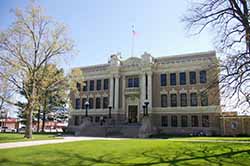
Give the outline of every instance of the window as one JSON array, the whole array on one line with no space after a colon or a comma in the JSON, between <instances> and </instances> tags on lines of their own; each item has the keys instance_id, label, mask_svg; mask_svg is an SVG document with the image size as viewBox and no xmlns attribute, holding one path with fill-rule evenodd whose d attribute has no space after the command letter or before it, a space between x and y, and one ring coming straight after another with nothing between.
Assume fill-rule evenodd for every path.
<instances>
[{"instance_id":1,"label":"window","mask_svg":"<svg viewBox=\"0 0 250 166\"><path fill-rule=\"evenodd\" d=\"M90 85L89 89L90 91L94 91L94 80L90 80Z\"/></svg>"},{"instance_id":2,"label":"window","mask_svg":"<svg viewBox=\"0 0 250 166\"><path fill-rule=\"evenodd\" d=\"M103 87L104 85L103 89L106 90L109 88L109 79L104 79L104 83Z\"/></svg>"},{"instance_id":3,"label":"window","mask_svg":"<svg viewBox=\"0 0 250 166\"><path fill-rule=\"evenodd\" d=\"M161 119L161 124L163 127L167 127L168 125L168 116L162 116Z\"/></svg>"},{"instance_id":4,"label":"window","mask_svg":"<svg viewBox=\"0 0 250 166\"><path fill-rule=\"evenodd\" d=\"M198 116L193 116L192 115L191 120L192 127L198 127L199 125Z\"/></svg>"},{"instance_id":5,"label":"window","mask_svg":"<svg viewBox=\"0 0 250 166\"><path fill-rule=\"evenodd\" d=\"M195 93L191 93L190 96L190 105L193 106L197 106L198 105L197 100L197 94Z\"/></svg>"},{"instance_id":6,"label":"window","mask_svg":"<svg viewBox=\"0 0 250 166\"><path fill-rule=\"evenodd\" d=\"M76 98L78 99L75 99L75 109L80 109L80 98Z\"/></svg>"},{"instance_id":7,"label":"window","mask_svg":"<svg viewBox=\"0 0 250 166\"><path fill-rule=\"evenodd\" d=\"M134 78L134 87L139 87L139 78Z\"/></svg>"},{"instance_id":8,"label":"window","mask_svg":"<svg viewBox=\"0 0 250 166\"><path fill-rule=\"evenodd\" d=\"M189 71L190 83L191 84L196 84L196 72L192 71L190 73Z\"/></svg>"},{"instance_id":9,"label":"window","mask_svg":"<svg viewBox=\"0 0 250 166\"><path fill-rule=\"evenodd\" d=\"M177 117L178 116L171 116L171 126L173 127L177 127L178 126Z\"/></svg>"},{"instance_id":10,"label":"window","mask_svg":"<svg viewBox=\"0 0 250 166\"><path fill-rule=\"evenodd\" d=\"M87 108L85 106L85 104L87 100L88 99L84 98L82 100L82 109L83 109Z\"/></svg>"},{"instance_id":11,"label":"window","mask_svg":"<svg viewBox=\"0 0 250 166\"><path fill-rule=\"evenodd\" d=\"M128 88L139 87L139 78L137 77L130 77L132 78L128 78Z\"/></svg>"},{"instance_id":12,"label":"window","mask_svg":"<svg viewBox=\"0 0 250 166\"><path fill-rule=\"evenodd\" d=\"M180 74L179 72L180 85L186 85L186 73L185 72L181 72Z\"/></svg>"},{"instance_id":13,"label":"window","mask_svg":"<svg viewBox=\"0 0 250 166\"><path fill-rule=\"evenodd\" d=\"M182 93L180 94L181 106L183 107L187 106L187 94L186 93Z\"/></svg>"},{"instance_id":14,"label":"window","mask_svg":"<svg viewBox=\"0 0 250 166\"><path fill-rule=\"evenodd\" d=\"M131 87L133 87L133 78L129 78L128 81L128 85L129 89Z\"/></svg>"},{"instance_id":15,"label":"window","mask_svg":"<svg viewBox=\"0 0 250 166\"><path fill-rule=\"evenodd\" d=\"M204 70L202 71L200 71L200 83L206 83L207 81L206 75L206 71Z\"/></svg>"},{"instance_id":16,"label":"window","mask_svg":"<svg viewBox=\"0 0 250 166\"><path fill-rule=\"evenodd\" d=\"M89 109L93 109L93 107L94 103L93 98L89 98Z\"/></svg>"},{"instance_id":17,"label":"window","mask_svg":"<svg viewBox=\"0 0 250 166\"><path fill-rule=\"evenodd\" d=\"M161 107L167 107L167 102L168 104L167 99L167 95L166 94L162 94L161 97Z\"/></svg>"},{"instance_id":18,"label":"window","mask_svg":"<svg viewBox=\"0 0 250 166\"><path fill-rule=\"evenodd\" d=\"M88 83L89 82L85 81L84 80L83 91L87 91L88 87L87 89L88 85Z\"/></svg>"},{"instance_id":19,"label":"window","mask_svg":"<svg viewBox=\"0 0 250 166\"><path fill-rule=\"evenodd\" d=\"M171 73L170 76L170 85L176 85L176 73Z\"/></svg>"},{"instance_id":20,"label":"window","mask_svg":"<svg viewBox=\"0 0 250 166\"><path fill-rule=\"evenodd\" d=\"M203 115L202 118L202 127L209 127L209 116L207 115Z\"/></svg>"},{"instance_id":21,"label":"window","mask_svg":"<svg viewBox=\"0 0 250 166\"><path fill-rule=\"evenodd\" d=\"M231 128L233 129L237 129L238 125L239 124L235 121L231 122Z\"/></svg>"},{"instance_id":22,"label":"window","mask_svg":"<svg viewBox=\"0 0 250 166\"><path fill-rule=\"evenodd\" d=\"M167 75L165 74L161 74L160 76L161 86L166 86L167 84Z\"/></svg>"},{"instance_id":23,"label":"window","mask_svg":"<svg viewBox=\"0 0 250 166\"><path fill-rule=\"evenodd\" d=\"M80 91L81 91L81 84L77 82L76 85L77 90Z\"/></svg>"},{"instance_id":24,"label":"window","mask_svg":"<svg viewBox=\"0 0 250 166\"><path fill-rule=\"evenodd\" d=\"M188 127L188 117L186 116L181 116L181 127Z\"/></svg>"},{"instance_id":25,"label":"window","mask_svg":"<svg viewBox=\"0 0 250 166\"><path fill-rule=\"evenodd\" d=\"M208 97L206 92L202 92L201 95L201 106L208 106Z\"/></svg>"},{"instance_id":26,"label":"window","mask_svg":"<svg viewBox=\"0 0 250 166\"><path fill-rule=\"evenodd\" d=\"M96 109L100 109L101 107L101 101L100 97L97 97L96 100Z\"/></svg>"},{"instance_id":27,"label":"window","mask_svg":"<svg viewBox=\"0 0 250 166\"><path fill-rule=\"evenodd\" d=\"M102 80L97 80L96 86L96 90L101 90L102 82Z\"/></svg>"},{"instance_id":28,"label":"window","mask_svg":"<svg viewBox=\"0 0 250 166\"><path fill-rule=\"evenodd\" d=\"M175 94L171 94L170 98L171 96L171 107L177 107L177 95Z\"/></svg>"},{"instance_id":29,"label":"window","mask_svg":"<svg viewBox=\"0 0 250 166\"><path fill-rule=\"evenodd\" d=\"M108 97L103 97L103 107L104 109L108 108L109 101Z\"/></svg>"}]
</instances>

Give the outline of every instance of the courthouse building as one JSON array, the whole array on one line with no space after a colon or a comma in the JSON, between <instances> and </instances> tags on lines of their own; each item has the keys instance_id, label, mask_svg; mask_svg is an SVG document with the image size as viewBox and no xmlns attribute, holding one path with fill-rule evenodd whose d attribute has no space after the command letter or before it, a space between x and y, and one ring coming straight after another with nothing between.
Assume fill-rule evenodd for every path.
<instances>
[{"instance_id":1,"label":"courthouse building","mask_svg":"<svg viewBox=\"0 0 250 166\"><path fill-rule=\"evenodd\" d=\"M214 83L218 80L218 73L216 53L215 51L204 52L169 56L158 57L145 53L139 57L130 57L126 59L121 59L119 54L111 55L110 60L105 64L89 66L80 68L84 74L85 83L83 85L79 83L76 85L79 92L71 95L73 109L70 114L69 130L76 131L81 130L82 124L86 115L86 105L88 108L87 115L91 122L92 132L98 132L108 126L110 128L128 128L140 128L141 123L144 116L148 116L156 133L177 134L194 134L203 133L209 135L216 134L220 134L220 118L221 112L219 90L218 84ZM111 118L109 118L109 106L111 110ZM94 127L99 128L99 130L92 129ZM147 109L148 114L144 115ZM127 136L124 132L122 136Z\"/></svg>"}]
</instances>

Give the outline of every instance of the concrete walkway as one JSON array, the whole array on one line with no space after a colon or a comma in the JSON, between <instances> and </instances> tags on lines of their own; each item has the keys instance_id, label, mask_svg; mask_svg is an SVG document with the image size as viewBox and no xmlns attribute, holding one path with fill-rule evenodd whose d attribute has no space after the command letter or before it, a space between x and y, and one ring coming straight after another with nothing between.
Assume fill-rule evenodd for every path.
<instances>
[{"instance_id":1,"label":"concrete walkway","mask_svg":"<svg viewBox=\"0 0 250 166\"><path fill-rule=\"evenodd\" d=\"M63 143L68 142L82 141L93 140L121 140L125 138L111 138L93 137L63 137L63 139L47 140L28 141L20 142L2 143L0 143L0 149L6 149L13 148L24 147L33 146L49 144Z\"/></svg>"}]
</instances>

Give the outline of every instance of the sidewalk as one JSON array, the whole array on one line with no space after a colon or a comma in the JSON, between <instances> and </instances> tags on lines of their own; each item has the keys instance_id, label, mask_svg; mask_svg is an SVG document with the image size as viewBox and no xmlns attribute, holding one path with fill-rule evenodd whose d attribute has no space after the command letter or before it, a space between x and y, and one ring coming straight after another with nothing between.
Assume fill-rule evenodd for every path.
<instances>
[{"instance_id":1,"label":"sidewalk","mask_svg":"<svg viewBox=\"0 0 250 166\"><path fill-rule=\"evenodd\" d=\"M71 142L79 141L96 140L121 140L124 138L111 138L93 137L63 137L63 139L51 140L30 141L20 142L2 143L0 143L0 149L7 149L12 148L25 147L41 145L50 144L62 143Z\"/></svg>"}]
</instances>

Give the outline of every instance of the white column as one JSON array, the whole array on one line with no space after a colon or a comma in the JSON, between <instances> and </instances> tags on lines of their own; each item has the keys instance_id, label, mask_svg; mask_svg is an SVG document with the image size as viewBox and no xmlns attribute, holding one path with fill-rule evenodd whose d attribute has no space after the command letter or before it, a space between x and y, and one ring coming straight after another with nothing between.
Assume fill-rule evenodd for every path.
<instances>
[{"instance_id":1,"label":"white column","mask_svg":"<svg viewBox=\"0 0 250 166\"><path fill-rule=\"evenodd\" d=\"M111 76L110 80L110 84L109 89L110 87L109 92L109 96L110 94L109 99L109 106L110 104L113 108L113 87L114 85L113 80L113 76Z\"/></svg>"},{"instance_id":2,"label":"white column","mask_svg":"<svg viewBox=\"0 0 250 166\"><path fill-rule=\"evenodd\" d=\"M126 82L126 78L124 75L122 78L122 111L125 112L126 108L125 98L125 94Z\"/></svg>"},{"instance_id":3,"label":"white column","mask_svg":"<svg viewBox=\"0 0 250 166\"><path fill-rule=\"evenodd\" d=\"M143 107L142 107L146 98L146 80L145 76L146 78L144 71L141 76L140 86L141 88L140 87L141 94L140 95L140 99L141 107L140 105L141 110L140 111L144 110L143 109Z\"/></svg>"},{"instance_id":4,"label":"white column","mask_svg":"<svg viewBox=\"0 0 250 166\"><path fill-rule=\"evenodd\" d=\"M148 107L150 112L152 108L152 73L151 72L147 74L148 78L148 98L149 104Z\"/></svg>"},{"instance_id":5,"label":"white column","mask_svg":"<svg viewBox=\"0 0 250 166\"><path fill-rule=\"evenodd\" d=\"M115 104L114 108L117 112L119 108L119 76L116 76L115 79Z\"/></svg>"}]
</instances>

